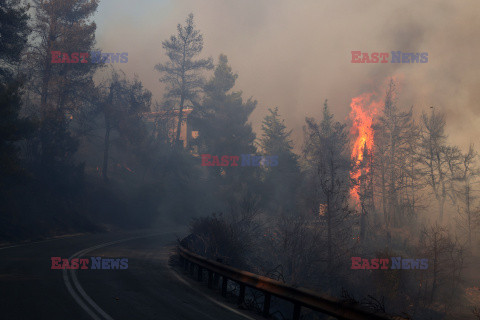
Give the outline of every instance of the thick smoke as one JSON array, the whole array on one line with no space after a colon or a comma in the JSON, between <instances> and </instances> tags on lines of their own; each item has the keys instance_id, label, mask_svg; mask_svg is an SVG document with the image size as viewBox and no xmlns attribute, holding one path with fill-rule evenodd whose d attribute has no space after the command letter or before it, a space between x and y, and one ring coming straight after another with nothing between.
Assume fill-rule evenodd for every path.
<instances>
[{"instance_id":1,"label":"thick smoke","mask_svg":"<svg viewBox=\"0 0 480 320\"><path fill-rule=\"evenodd\" d=\"M232 67L240 75L235 88L258 100L259 104L251 119L257 132L268 107L278 106L289 127L294 129L294 142L300 143L305 116L319 117L324 99L328 98L332 110L340 120L346 119L351 99L359 94L375 90L382 94L386 89L384 80L393 76L401 80L399 105L406 107L413 105L417 114L434 106L447 114L447 129L452 143L465 147L480 135L479 76L480 64L478 39L480 35L480 1L453 2L449 1L318 1L314 0L297 2L284 0L210 1L102 1L97 17L98 28L97 33L98 45L106 52L129 52L129 63L122 66L128 74L135 72L160 101L164 88L158 81L159 75L152 67L166 59L160 43L176 32L176 24L183 23L188 13L193 11L198 28L203 32L205 41L204 56L212 56L216 59L221 52L226 54ZM352 49L367 52L428 52L428 64L354 64L350 63Z\"/></svg>"}]
</instances>

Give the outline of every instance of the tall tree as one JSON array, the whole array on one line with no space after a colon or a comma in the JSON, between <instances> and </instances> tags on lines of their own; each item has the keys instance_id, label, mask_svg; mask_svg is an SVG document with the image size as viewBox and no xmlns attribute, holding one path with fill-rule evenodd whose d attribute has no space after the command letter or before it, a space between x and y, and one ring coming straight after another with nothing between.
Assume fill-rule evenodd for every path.
<instances>
[{"instance_id":1,"label":"tall tree","mask_svg":"<svg viewBox=\"0 0 480 320\"><path fill-rule=\"evenodd\" d=\"M166 98L174 98L180 100L179 112L175 142L177 146L180 140L180 132L183 119L183 114L184 104L186 101L197 102L199 92L203 85L204 80L200 73L203 70L208 70L213 68L213 62L212 58L204 59L193 59L200 54L203 48L203 37L199 30L196 30L193 19L193 14L188 15L185 26L178 24L177 29L177 35L172 35L169 40L162 41L162 46L166 51L169 61L164 63L156 64L155 69L163 74L160 81L168 84L168 90L166 94Z\"/></svg>"},{"instance_id":2,"label":"tall tree","mask_svg":"<svg viewBox=\"0 0 480 320\"><path fill-rule=\"evenodd\" d=\"M192 126L200 133L194 144L198 149L198 153L202 154L206 153L218 156L226 155L237 156L244 154L252 154L257 151L254 143L256 136L248 119L258 103L250 98L246 101L243 100L241 91L231 91L237 78L228 64L228 58L224 55L220 55L218 64L215 69L214 75L205 86L205 95L201 105L197 105L192 114ZM239 202L246 201L257 204L256 196L260 172L259 167L241 166L241 157L238 166L214 167L208 167L208 174L215 186L221 186L217 195L220 201L230 201L230 208L239 207ZM245 197L249 199L241 199Z\"/></svg>"},{"instance_id":3,"label":"tall tree","mask_svg":"<svg viewBox=\"0 0 480 320\"><path fill-rule=\"evenodd\" d=\"M266 115L262 123L262 129L263 133L259 145L267 157L277 157L277 164L271 167L267 162L266 169L265 187L268 205L269 209L278 214L285 212L293 211L295 207L296 195L296 190L298 189L300 180L300 170L298 164L298 156L293 153L293 142L289 139L292 131L288 131L283 119L281 119L277 107L273 110L269 108L269 114Z\"/></svg>"},{"instance_id":4,"label":"tall tree","mask_svg":"<svg viewBox=\"0 0 480 320\"><path fill-rule=\"evenodd\" d=\"M109 88L104 94L101 112L102 112L105 126L104 153L102 176L105 182L108 181L108 167L110 155L111 135L112 130L116 131L119 137L116 140L116 144L119 149L127 150L132 154L140 154L140 152L131 152L135 149L140 149L142 145L146 140L146 129L141 117L144 112L150 111L151 99L151 92L144 88L142 82L135 78L131 82L126 78L124 73L120 73L114 70L112 70Z\"/></svg>"},{"instance_id":5,"label":"tall tree","mask_svg":"<svg viewBox=\"0 0 480 320\"><path fill-rule=\"evenodd\" d=\"M233 73L226 56L222 54L219 58L219 62L215 69L214 75L205 86L205 96L201 105L198 105L192 114L192 125L199 131L199 135L195 142L198 147L200 153L208 153L216 155L236 155L256 152L254 141L256 137L251 125L247 120L255 108L257 102L251 99L244 102L241 91L230 91L234 86L238 75Z\"/></svg>"},{"instance_id":6,"label":"tall tree","mask_svg":"<svg viewBox=\"0 0 480 320\"><path fill-rule=\"evenodd\" d=\"M75 102L72 98L81 96L82 87L93 84L91 77L100 64L89 63L80 56L78 63L71 63L69 54L76 52L85 52L94 51L96 23L90 21L98 6L98 0L33 0L35 12L35 21L33 27L35 39L33 47L27 54L27 65L33 69L33 84L39 88L35 91L41 96L41 108L53 107L62 108L66 111L73 111ZM56 58L60 59L64 63L54 63ZM55 52L59 52L58 56Z\"/></svg>"},{"instance_id":7,"label":"tall tree","mask_svg":"<svg viewBox=\"0 0 480 320\"><path fill-rule=\"evenodd\" d=\"M373 158L372 154L364 144L362 159L357 165L357 169L360 173L358 180L358 193L360 205L360 229L359 240L363 241L365 239L369 215L374 215L375 206L374 205L374 188L373 181L374 173Z\"/></svg>"},{"instance_id":8,"label":"tall tree","mask_svg":"<svg viewBox=\"0 0 480 320\"><path fill-rule=\"evenodd\" d=\"M6 176L19 172L20 168L18 156L18 152L15 142L24 138L31 130L30 122L19 117L19 113L21 106L21 92L23 84L22 76L16 72L20 62L22 53L25 48L30 30L27 25L29 17L27 13L29 7L20 4L20 0L9 0L0 2L0 19L2 26L0 30L0 144L0 181L0 186L7 181Z\"/></svg>"},{"instance_id":9,"label":"tall tree","mask_svg":"<svg viewBox=\"0 0 480 320\"><path fill-rule=\"evenodd\" d=\"M447 137L444 132L445 126L445 116L440 113L436 113L433 107L430 117L425 113L422 114L422 121L420 141L419 155L418 159L425 171L426 183L432 190L437 201L439 213L439 221L442 222L446 200L449 198L453 200L453 189L451 188L453 177L452 173L454 172L460 158L459 149L448 146L446 142Z\"/></svg>"},{"instance_id":10,"label":"tall tree","mask_svg":"<svg viewBox=\"0 0 480 320\"><path fill-rule=\"evenodd\" d=\"M386 93L383 113L374 127L375 131L375 154L374 156L379 185L379 189L381 193L382 205L387 230L392 226L399 227L402 222L405 222L403 209L402 196L406 189L405 178L408 169L408 163L414 155L410 153L412 136L415 132L412 115L412 109L406 111L402 111L398 109L396 104L398 92L395 84L391 79Z\"/></svg>"},{"instance_id":11,"label":"tall tree","mask_svg":"<svg viewBox=\"0 0 480 320\"><path fill-rule=\"evenodd\" d=\"M348 229L352 226L348 225L350 211L347 203L349 196L350 181L349 177L350 167L350 158L348 152L348 136L344 124L334 122L333 116L330 112L326 101L325 101L322 120L318 125L313 118L306 118L304 157L308 165L309 171L306 175L314 178L319 189L318 193L320 204L320 216L326 224L326 237L325 242L327 249L326 261L329 286L333 285L336 265L339 261L339 256L346 243L351 236Z\"/></svg>"},{"instance_id":12,"label":"tall tree","mask_svg":"<svg viewBox=\"0 0 480 320\"><path fill-rule=\"evenodd\" d=\"M15 70L18 66L24 49L27 43L27 38L31 31L28 25L29 16L28 15L29 6L21 5L20 0L5 0L0 3L0 19L2 26L0 30L0 78L3 83L14 78L15 74Z\"/></svg>"},{"instance_id":13,"label":"tall tree","mask_svg":"<svg viewBox=\"0 0 480 320\"><path fill-rule=\"evenodd\" d=\"M469 246L472 244L472 233L478 226L480 215L480 208L478 205L478 191L475 186L478 182L478 178L480 175L480 171L477 160L478 158L478 153L474 150L473 145L470 145L468 152L462 155L460 159L461 163L458 169L455 179L458 185L455 191L455 194L458 199L457 203L459 216L459 225L461 229L461 233L466 235Z\"/></svg>"},{"instance_id":14,"label":"tall tree","mask_svg":"<svg viewBox=\"0 0 480 320\"><path fill-rule=\"evenodd\" d=\"M41 159L41 164L50 168L58 167L54 163L68 164L72 159L72 154L76 152L76 140L71 131L71 126L81 108L90 103L87 99L94 88L93 74L100 64L87 63L79 57L78 63L70 63L70 54L74 52L85 52L94 51L96 24L90 21L98 6L98 0L33 0L35 19L33 25L33 37L31 49L27 53L25 57L25 68L29 74L29 89L32 96L29 101L40 121L37 151ZM65 63L54 63L56 58Z\"/></svg>"}]
</instances>

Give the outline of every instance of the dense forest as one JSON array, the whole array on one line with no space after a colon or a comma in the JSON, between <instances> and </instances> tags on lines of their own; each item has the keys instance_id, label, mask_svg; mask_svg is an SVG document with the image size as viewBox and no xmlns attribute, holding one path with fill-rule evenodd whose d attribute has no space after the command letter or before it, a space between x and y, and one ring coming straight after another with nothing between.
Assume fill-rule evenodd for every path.
<instances>
[{"instance_id":1,"label":"dense forest","mask_svg":"<svg viewBox=\"0 0 480 320\"><path fill-rule=\"evenodd\" d=\"M73 64L73 54L103 51L96 46L94 14L99 1L69 0L33 0L30 6L16 0L4 0L0 6L0 241L8 242L39 239L66 234L152 227L164 223L189 224L188 246L202 255L248 271L345 299L355 300L379 310L420 319L480 319L480 293L478 286L480 207L478 186L480 171L475 145L465 150L449 143L446 114L434 106L426 110L398 105L401 95L396 78L388 79L376 95L365 94L352 99L350 118L342 120L334 115L326 97L318 97L320 118L305 117L302 145L294 145L291 134L279 109L272 105L263 120L260 133L253 130L249 117L260 104L252 98L246 98L236 85L237 76L224 53L215 59L202 57L203 38L192 13L178 25L176 33L162 42L164 51L154 68L160 81L167 89L162 101L155 101L139 77L129 77L116 64L91 62L92 56ZM367 265L366 271L353 269L352 257L377 259L397 257L428 260L428 269L375 270ZM239 166L219 162L204 166L201 158L205 153L216 157L239 156ZM243 155L260 155L262 160L244 165ZM61 63L52 63L53 51L60 52ZM276 157L277 165L268 165L264 157ZM182 137L182 125L189 126Z\"/></svg>"}]
</instances>

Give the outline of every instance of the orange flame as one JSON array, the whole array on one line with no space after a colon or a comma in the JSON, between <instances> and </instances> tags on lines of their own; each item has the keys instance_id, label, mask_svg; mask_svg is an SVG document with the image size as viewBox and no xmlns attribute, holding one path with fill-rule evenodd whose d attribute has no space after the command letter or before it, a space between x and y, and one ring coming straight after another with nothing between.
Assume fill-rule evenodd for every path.
<instances>
[{"instance_id":1,"label":"orange flame","mask_svg":"<svg viewBox=\"0 0 480 320\"><path fill-rule=\"evenodd\" d=\"M363 159L364 150L366 147L368 152L372 151L374 144L374 132L372 126L374 117L379 113L382 108L382 103L374 99L376 93L365 93L352 99L351 106L350 118L352 121L351 133L355 140L352 151L351 156L357 165L360 164ZM351 188L350 193L351 197L359 202L358 185ZM353 170L350 174L351 178L357 181L361 174L360 170ZM369 173L369 168L365 168L366 172Z\"/></svg>"}]
</instances>

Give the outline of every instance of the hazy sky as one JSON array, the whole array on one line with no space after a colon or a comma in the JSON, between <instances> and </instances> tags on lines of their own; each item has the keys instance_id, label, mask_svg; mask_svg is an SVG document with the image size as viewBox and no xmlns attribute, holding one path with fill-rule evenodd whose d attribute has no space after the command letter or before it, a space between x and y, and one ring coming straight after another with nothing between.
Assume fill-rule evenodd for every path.
<instances>
[{"instance_id":1,"label":"hazy sky","mask_svg":"<svg viewBox=\"0 0 480 320\"><path fill-rule=\"evenodd\" d=\"M244 91L244 98L252 97L259 101L251 119L256 129L268 108L278 106L297 143L302 141L302 127L306 116L319 117L324 100L328 98L330 107L339 121L347 118L351 99L364 92L385 93L385 80L394 75L400 82L399 107L413 105L417 114L433 105L447 113L447 130L452 142L465 146L472 142L479 146L480 128L480 1L354 1L334 0L330 1L310 0L295 1L279 0L185 0L177 1L155 0L102 0L95 18L97 25L97 44L105 52L129 52L129 63L118 65L129 75L137 74L158 101L162 100L163 86L158 80L160 74L154 70L155 64L166 60L161 42L176 32L177 23L183 23L190 12L194 13L197 27L204 34L204 57L212 56L216 63L219 53L226 54L233 69L239 76L235 89ZM354 64L350 62L353 49L365 52L428 52L428 64Z\"/></svg>"}]
</instances>

